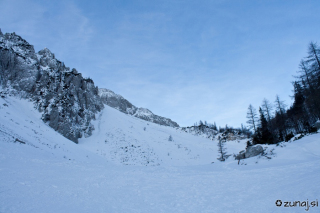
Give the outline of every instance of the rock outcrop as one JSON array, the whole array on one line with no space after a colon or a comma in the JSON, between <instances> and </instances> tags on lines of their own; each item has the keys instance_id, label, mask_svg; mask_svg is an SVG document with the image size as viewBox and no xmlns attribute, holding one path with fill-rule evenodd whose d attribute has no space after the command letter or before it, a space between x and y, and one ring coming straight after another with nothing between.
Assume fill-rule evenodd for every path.
<instances>
[{"instance_id":1,"label":"rock outcrop","mask_svg":"<svg viewBox=\"0 0 320 213\"><path fill-rule=\"evenodd\" d=\"M176 127L180 126L175 122L168 118L163 117L153 114L149 109L143 108L139 108L130 103L128 100L110 90L101 88L99 90L99 96L100 96L103 103L118 110L122 112L133 116L141 119L155 123L166 126Z\"/></svg>"},{"instance_id":2,"label":"rock outcrop","mask_svg":"<svg viewBox=\"0 0 320 213\"><path fill-rule=\"evenodd\" d=\"M256 156L262 153L264 152L262 151L264 151L262 146L260 145L254 145L256 146L251 146L247 147L245 154L245 158L248 158Z\"/></svg>"},{"instance_id":3,"label":"rock outcrop","mask_svg":"<svg viewBox=\"0 0 320 213\"><path fill-rule=\"evenodd\" d=\"M54 129L69 139L77 143L79 138L83 136L89 136L94 128L90 121L95 118L95 114L103 108L103 104L98 94L98 89L91 79L85 78L74 69L71 70L60 61L56 59L54 55L50 50L46 48L36 53L32 45L14 33L1 34L0 35L0 83L3 89L13 89L17 91L24 92L25 96L32 99L39 110L42 114L42 119L50 125Z\"/></svg>"}]
</instances>

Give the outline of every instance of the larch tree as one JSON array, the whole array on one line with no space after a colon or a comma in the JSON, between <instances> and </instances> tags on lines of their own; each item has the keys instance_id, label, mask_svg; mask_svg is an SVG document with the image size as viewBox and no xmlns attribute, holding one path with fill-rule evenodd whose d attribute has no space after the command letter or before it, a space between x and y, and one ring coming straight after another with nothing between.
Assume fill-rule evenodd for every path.
<instances>
[{"instance_id":1,"label":"larch tree","mask_svg":"<svg viewBox=\"0 0 320 213\"><path fill-rule=\"evenodd\" d=\"M264 98L262 104L262 110L265 114L267 118L268 122L270 122L271 118L272 109L273 109L272 105L268 100Z\"/></svg>"},{"instance_id":2,"label":"larch tree","mask_svg":"<svg viewBox=\"0 0 320 213\"><path fill-rule=\"evenodd\" d=\"M250 128L253 128L255 133L256 133L257 116L257 113L255 108L250 104L248 108L247 115L247 120L248 118L247 123L248 123Z\"/></svg>"},{"instance_id":3,"label":"larch tree","mask_svg":"<svg viewBox=\"0 0 320 213\"><path fill-rule=\"evenodd\" d=\"M225 161L227 156L226 155L226 150L224 146L224 142L226 142L226 137L224 136L225 137L220 137L219 135L218 140L218 151L220 155L220 157L216 159L218 159L220 161Z\"/></svg>"}]
</instances>

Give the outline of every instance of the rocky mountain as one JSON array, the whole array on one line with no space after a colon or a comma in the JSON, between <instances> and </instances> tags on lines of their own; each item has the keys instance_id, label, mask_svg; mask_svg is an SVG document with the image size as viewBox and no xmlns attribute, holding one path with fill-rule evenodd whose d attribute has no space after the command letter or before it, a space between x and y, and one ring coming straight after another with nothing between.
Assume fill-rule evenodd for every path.
<instances>
[{"instance_id":1,"label":"rocky mountain","mask_svg":"<svg viewBox=\"0 0 320 213\"><path fill-rule=\"evenodd\" d=\"M103 89L99 89L95 85L92 79L83 77L76 69L71 69L62 62L55 58L55 56L50 50L46 48L36 53L32 45L15 33L9 33L3 34L0 29L0 84L2 88L1 96L5 96L14 93L19 93L20 96L31 99L35 103L35 107L42 113L42 120L65 137L77 143L79 138L83 136L87 137L91 135L94 128L90 121L95 118L95 114L103 109L105 104L113 107L123 112L148 121L168 126L178 126L178 124L167 118L155 115L150 111L146 109L136 107L125 99L109 90Z\"/></svg>"},{"instance_id":2,"label":"rocky mountain","mask_svg":"<svg viewBox=\"0 0 320 213\"><path fill-rule=\"evenodd\" d=\"M14 33L8 33L4 34L0 33L0 83L3 89L2 95L10 94L13 91L17 91L25 97L33 100L36 107L42 114L43 121L60 133L69 139L77 143L78 139L83 136L89 136L94 128L90 121L95 118L95 114L104 107L98 94L98 89L91 79L83 78L81 74L74 69L70 70L64 63L56 59L53 53L48 49L44 49L36 53L33 46L19 36Z\"/></svg>"},{"instance_id":3,"label":"rocky mountain","mask_svg":"<svg viewBox=\"0 0 320 213\"><path fill-rule=\"evenodd\" d=\"M168 118L162 117L154 114L149 110L145 108L139 108L130 103L128 100L110 90L101 88L99 90L99 96L100 96L103 103L120 111L126 114L128 114L138 118L158 124L166 126L176 127L180 126L175 122Z\"/></svg>"}]
</instances>

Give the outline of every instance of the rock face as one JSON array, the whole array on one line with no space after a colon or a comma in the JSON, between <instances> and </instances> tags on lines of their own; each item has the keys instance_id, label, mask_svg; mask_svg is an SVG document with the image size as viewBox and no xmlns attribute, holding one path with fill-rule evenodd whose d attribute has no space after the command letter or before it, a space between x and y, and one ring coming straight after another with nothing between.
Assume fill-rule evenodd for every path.
<instances>
[{"instance_id":1,"label":"rock face","mask_svg":"<svg viewBox=\"0 0 320 213\"><path fill-rule=\"evenodd\" d=\"M30 92L32 89L36 80L37 74L39 71L39 66L38 59L35 53L33 46L19 36L14 33L10 34L6 33L4 36L1 32L0 37L0 82L3 87L9 85L15 89Z\"/></svg>"},{"instance_id":2,"label":"rock face","mask_svg":"<svg viewBox=\"0 0 320 213\"><path fill-rule=\"evenodd\" d=\"M36 106L42 114L42 119L50 125L54 129L69 139L77 143L79 137L91 135L92 130L94 129L90 121L95 118L95 114L103 108L103 104L98 94L98 89L91 79L84 78L74 69L71 70L58 60L50 50L46 48L36 53L32 45L14 33L8 33L4 34L0 33L0 83L3 89L10 88L24 93L26 97L30 98L34 101Z\"/></svg>"},{"instance_id":3,"label":"rock face","mask_svg":"<svg viewBox=\"0 0 320 213\"><path fill-rule=\"evenodd\" d=\"M100 96L103 103L118 110L122 112L133 116L141 119L155 123L166 126L176 127L180 126L175 122L170 119L153 114L150 110L143 108L139 108L130 103L128 100L110 90L101 88L99 90L99 96Z\"/></svg>"},{"instance_id":4,"label":"rock face","mask_svg":"<svg viewBox=\"0 0 320 213\"><path fill-rule=\"evenodd\" d=\"M247 147L245 154L245 158L253 157L258 155L262 153L263 153L263 147L261 145L257 145L255 146L251 146Z\"/></svg>"},{"instance_id":5,"label":"rock face","mask_svg":"<svg viewBox=\"0 0 320 213\"><path fill-rule=\"evenodd\" d=\"M116 94L112 91L107 89L101 88L99 88L99 92L98 93L101 98L102 102L107 105L120 111L127 114L131 114L132 115L138 109L128 101L125 99L120 95Z\"/></svg>"}]
</instances>

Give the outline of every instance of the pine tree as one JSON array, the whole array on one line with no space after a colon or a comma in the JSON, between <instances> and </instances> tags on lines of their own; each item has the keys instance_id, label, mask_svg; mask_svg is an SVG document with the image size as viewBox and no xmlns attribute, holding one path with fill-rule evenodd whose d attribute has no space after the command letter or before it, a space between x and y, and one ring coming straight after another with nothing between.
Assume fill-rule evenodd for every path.
<instances>
[{"instance_id":1,"label":"pine tree","mask_svg":"<svg viewBox=\"0 0 320 213\"><path fill-rule=\"evenodd\" d=\"M273 137L271 133L268 128L268 123L261 108L259 108L260 117L260 121L256 136L254 138L254 143L257 144L257 143L264 144L272 144L273 142Z\"/></svg>"},{"instance_id":2,"label":"pine tree","mask_svg":"<svg viewBox=\"0 0 320 213\"><path fill-rule=\"evenodd\" d=\"M287 130L286 117L286 112L285 108L286 106L283 101L282 102L277 94L276 97L275 103L276 111L276 119L275 117L276 123L276 128L278 129L279 137L280 141L281 139L282 141L287 134Z\"/></svg>"},{"instance_id":3,"label":"pine tree","mask_svg":"<svg viewBox=\"0 0 320 213\"><path fill-rule=\"evenodd\" d=\"M303 94L303 90L300 84L297 81L293 83L294 87L294 100L293 104L287 112L287 115L291 125L295 130L297 134L303 131L304 129L304 123L309 120L309 116L306 112L305 110L305 106L304 101L305 103L305 98Z\"/></svg>"}]
</instances>

